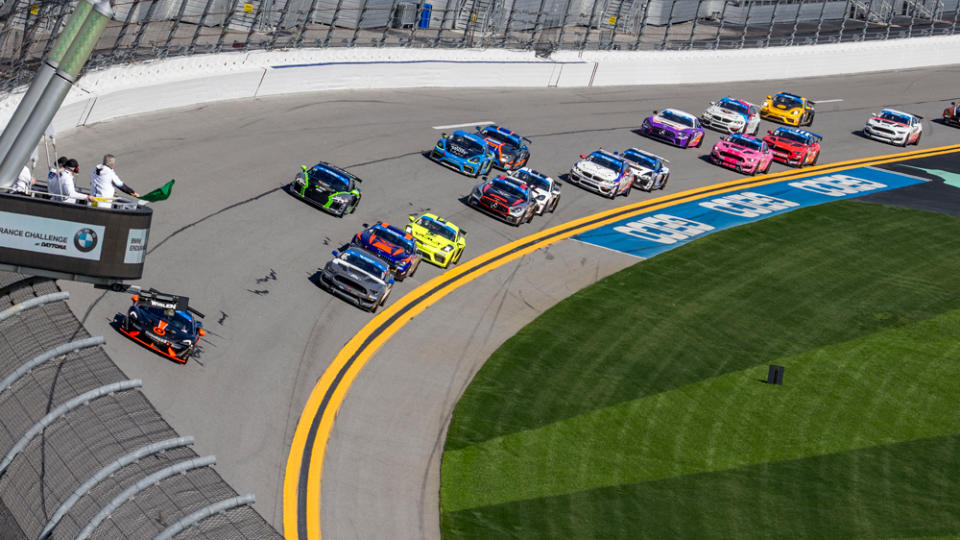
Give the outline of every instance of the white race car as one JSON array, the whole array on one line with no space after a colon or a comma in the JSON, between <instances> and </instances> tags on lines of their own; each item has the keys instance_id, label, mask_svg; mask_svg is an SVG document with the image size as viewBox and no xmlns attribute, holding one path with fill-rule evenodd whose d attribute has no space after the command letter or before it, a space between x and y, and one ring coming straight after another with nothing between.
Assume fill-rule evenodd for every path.
<instances>
[{"instance_id":1,"label":"white race car","mask_svg":"<svg viewBox=\"0 0 960 540\"><path fill-rule=\"evenodd\" d=\"M589 154L580 154L580 160L571 168L568 178L571 182L612 199L619 195L628 196L632 187L633 177L633 169L628 161L621 156L606 151L601 148Z\"/></svg>"},{"instance_id":2,"label":"white race car","mask_svg":"<svg viewBox=\"0 0 960 540\"><path fill-rule=\"evenodd\" d=\"M633 170L633 187L649 192L655 189L663 189L666 185L670 175L669 160L646 151L635 148L630 148L621 153L628 162Z\"/></svg>"},{"instance_id":3,"label":"white race car","mask_svg":"<svg viewBox=\"0 0 960 540\"><path fill-rule=\"evenodd\" d=\"M743 100L730 97L725 97L718 101L711 102L707 109L703 112L700 118L703 125L709 127L730 133L739 133L755 135L759 132L760 119L759 110L757 106Z\"/></svg>"},{"instance_id":4,"label":"white race car","mask_svg":"<svg viewBox=\"0 0 960 540\"><path fill-rule=\"evenodd\" d=\"M874 114L867 121L863 130L864 135L873 139L906 147L909 144L918 144L922 134L922 125L920 116L892 109L884 109L878 114Z\"/></svg>"},{"instance_id":5,"label":"white race car","mask_svg":"<svg viewBox=\"0 0 960 540\"><path fill-rule=\"evenodd\" d=\"M552 213L557 207L560 197L560 183L552 178L540 172L527 167L523 167L510 174L528 185L532 190L534 194L534 199L537 206L537 215L542 215L546 212Z\"/></svg>"}]
</instances>

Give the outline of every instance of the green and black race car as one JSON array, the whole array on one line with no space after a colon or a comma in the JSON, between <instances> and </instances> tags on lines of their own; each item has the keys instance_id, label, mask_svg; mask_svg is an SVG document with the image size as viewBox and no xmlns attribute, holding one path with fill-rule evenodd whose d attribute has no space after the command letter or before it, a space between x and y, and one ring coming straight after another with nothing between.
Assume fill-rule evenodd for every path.
<instances>
[{"instance_id":1,"label":"green and black race car","mask_svg":"<svg viewBox=\"0 0 960 540\"><path fill-rule=\"evenodd\" d=\"M354 212L362 195L357 185L363 181L351 174L326 162L320 162L312 167L302 166L289 188L291 193L324 210L339 217Z\"/></svg>"}]
</instances>

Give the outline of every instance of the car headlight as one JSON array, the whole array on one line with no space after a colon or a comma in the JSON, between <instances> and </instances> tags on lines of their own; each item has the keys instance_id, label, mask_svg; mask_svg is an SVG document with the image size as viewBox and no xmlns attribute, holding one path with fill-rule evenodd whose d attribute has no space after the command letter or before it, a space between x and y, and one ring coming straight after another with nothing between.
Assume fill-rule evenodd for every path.
<instances>
[{"instance_id":1,"label":"car headlight","mask_svg":"<svg viewBox=\"0 0 960 540\"><path fill-rule=\"evenodd\" d=\"M453 246L448 244L449 245L444 246L441 251L446 252L450 252L454 249Z\"/></svg>"},{"instance_id":2,"label":"car headlight","mask_svg":"<svg viewBox=\"0 0 960 540\"><path fill-rule=\"evenodd\" d=\"M405 228L405 232L411 234L412 234L413 231L412 226L406 226Z\"/></svg>"},{"instance_id":3,"label":"car headlight","mask_svg":"<svg viewBox=\"0 0 960 540\"><path fill-rule=\"evenodd\" d=\"M188 339L185 339L181 341L181 343L187 346L191 346L192 344L192 340Z\"/></svg>"},{"instance_id":4,"label":"car headlight","mask_svg":"<svg viewBox=\"0 0 960 540\"><path fill-rule=\"evenodd\" d=\"M334 201L341 204L345 204L349 202L349 197L344 195L337 195L332 198L333 202Z\"/></svg>"},{"instance_id":5,"label":"car headlight","mask_svg":"<svg viewBox=\"0 0 960 540\"><path fill-rule=\"evenodd\" d=\"M509 211L510 215L514 216L518 216L522 214L524 210L523 206L518 205L517 206L511 207Z\"/></svg>"},{"instance_id":6,"label":"car headlight","mask_svg":"<svg viewBox=\"0 0 960 540\"><path fill-rule=\"evenodd\" d=\"M481 158L475 157L473 158L468 159L468 162L472 164L478 164Z\"/></svg>"},{"instance_id":7,"label":"car headlight","mask_svg":"<svg viewBox=\"0 0 960 540\"><path fill-rule=\"evenodd\" d=\"M798 109L794 109L790 114L794 116L796 116L800 114L802 112Z\"/></svg>"}]
</instances>

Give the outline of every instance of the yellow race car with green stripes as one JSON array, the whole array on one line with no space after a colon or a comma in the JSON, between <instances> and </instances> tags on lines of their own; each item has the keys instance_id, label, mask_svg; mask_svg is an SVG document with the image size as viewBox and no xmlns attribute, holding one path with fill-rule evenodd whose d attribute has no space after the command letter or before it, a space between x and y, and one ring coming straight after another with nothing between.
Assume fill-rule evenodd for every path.
<instances>
[{"instance_id":1,"label":"yellow race car with green stripes","mask_svg":"<svg viewBox=\"0 0 960 540\"><path fill-rule=\"evenodd\" d=\"M406 227L406 232L410 233L416 241L417 248L423 255L422 260L444 268L459 262L465 247L467 233L456 225L434 214L426 213L419 217L410 216L410 222Z\"/></svg>"}]
</instances>

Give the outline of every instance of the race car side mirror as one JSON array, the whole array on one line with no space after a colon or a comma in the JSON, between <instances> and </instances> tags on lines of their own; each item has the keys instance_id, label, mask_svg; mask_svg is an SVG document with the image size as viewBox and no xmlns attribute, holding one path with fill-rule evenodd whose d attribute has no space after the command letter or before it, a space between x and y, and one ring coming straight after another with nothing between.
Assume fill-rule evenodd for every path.
<instances>
[{"instance_id":1,"label":"race car side mirror","mask_svg":"<svg viewBox=\"0 0 960 540\"><path fill-rule=\"evenodd\" d=\"M202 328L198 329L198 335L201 336L201 337L206 335L206 331Z\"/></svg>"},{"instance_id":2,"label":"race car side mirror","mask_svg":"<svg viewBox=\"0 0 960 540\"><path fill-rule=\"evenodd\" d=\"M772 97L768 95L766 98L767 101L772 100Z\"/></svg>"},{"instance_id":3,"label":"race car side mirror","mask_svg":"<svg viewBox=\"0 0 960 540\"><path fill-rule=\"evenodd\" d=\"M714 101L710 101L709 104L711 106L716 105L716 102Z\"/></svg>"},{"instance_id":4,"label":"race car side mirror","mask_svg":"<svg viewBox=\"0 0 960 540\"><path fill-rule=\"evenodd\" d=\"M411 222L415 222L416 220L416 216L414 215L410 215L409 217L409 221Z\"/></svg>"},{"instance_id":5,"label":"race car side mirror","mask_svg":"<svg viewBox=\"0 0 960 540\"><path fill-rule=\"evenodd\" d=\"M135 295L134 294L131 298L134 303L138 302L139 300L139 296Z\"/></svg>"},{"instance_id":6,"label":"race car side mirror","mask_svg":"<svg viewBox=\"0 0 960 540\"><path fill-rule=\"evenodd\" d=\"M657 115L658 114L658 110L653 110L652 114L655 115Z\"/></svg>"},{"instance_id":7,"label":"race car side mirror","mask_svg":"<svg viewBox=\"0 0 960 540\"><path fill-rule=\"evenodd\" d=\"M441 135L442 140L447 138L447 135L444 131Z\"/></svg>"},{"instance_id":8,"label":"race car side mirror","mask_svg":"<svg viewBox=\"0 0 960 540\"><path fill-rule=\"evenodd\" d=\"M461 229L461 231L460 232L462 236L466 237L467 235L467 231Z\"/></svg>"},{"instance_id":9,"label":"race car side mirror","mask_svg":"<svg viewBox=\"0 0 960 540\"><path fill-rule=\"evenodd\" d=\"M305 165L301 165L301 169L306 173L308 171L308 167Z\"/></svg>"},{"instance_id":10,"label":"race car side mirror","mask_svg":"<svg viewBox=\"0 0 960 540\"><path fill-rule=\"evenodd\" d=\"M766 132L770 135L771 135L774 133L770 130L769 130Z\"/></svg>"},{"instance_id":11,"label":"race car side mirror","mask_svg":"<svg viewBox=\"0 0 960 540\"><path fill-rule=\"evenodd\" d=\"M338 250L334 250L333 249L332 254L334 257L338 257L339 256L339 252Z\"/></svg>"},{"instance_id":12,"label":"race car side mirror","mask_svg":"<svg viewBox=\"0 0 960 540\"><path fill-rule=\"evenodd\" d=\"M580 157L581 159L585 159L586 157L586 155L585 154L581 154Z\"/></svg>"}]
</instances>

